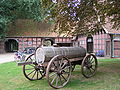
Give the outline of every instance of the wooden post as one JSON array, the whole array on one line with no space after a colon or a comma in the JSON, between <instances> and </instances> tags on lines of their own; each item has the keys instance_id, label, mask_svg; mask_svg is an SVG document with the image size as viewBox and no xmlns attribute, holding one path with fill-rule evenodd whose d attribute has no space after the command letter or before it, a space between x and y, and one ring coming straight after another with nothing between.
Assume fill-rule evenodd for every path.
<instances>
[{"instance_id":1,"label":"wooden post","mask_svg":"<svg viewBox=\"0 0 120 90\"><path fill-rule=\"evenodd\" d=\"M4 40L5 39L0 39L0 53L5 53Z\"/></svg>"},{"instance_id":2,"label":"wooden post","mask_svg":"<svg viewBox=\"0 0 120 90\"><path fill-rule=\"evenodd\" d=\"M111 42L111 58L115 57L114 56L114 45L113 34L110 34Z\"/></svg>"},{"instance_id":3,"label":"wooden post","mask_svg":"<svg viewBox=\"0 0 120 90\"><path fill-rule=\"evenodd\" d=\"M25 48L24 41L24 37L22 37L22 50L26 49Z\"/></svg>"}]
</instances>

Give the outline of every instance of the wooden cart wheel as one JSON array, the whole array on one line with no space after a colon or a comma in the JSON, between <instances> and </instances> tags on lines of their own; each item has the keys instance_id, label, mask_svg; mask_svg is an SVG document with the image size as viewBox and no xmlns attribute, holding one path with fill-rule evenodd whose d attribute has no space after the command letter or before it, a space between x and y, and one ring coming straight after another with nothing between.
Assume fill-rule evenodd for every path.
<instances>
[{"instance_id":1,"label":"wooden cart wheel","mask_svg":"<svg viewBox=\"0 0 120 90\"><path fill-rule=\"evenodd\" d=\"M34 63L32 64L24 65L23 68L23 73L26 78L32 81L33 80L38 80L42 79L45 75L45 70L43 66L39 66L35 61L35 59L34 54L30 55L26 60L27 61L31 61Z\"/></svg>"},{"instance_id":2,"label":"wooden cart wheel","mask_svg":"<svg viewBox=\"0 0 120 90\"><path fill-rule=\"evenodd\" d=\"M81 71L83 75L87 78L89 78L93 76L93 74L94 76L97 70L97 66L98 64L96 56L92 54L90 54L88 55L83 59L81 67Z\"/></svg>"},{"instance_id":3,"label":"wooden cart wheel","mask_svg":"<svg viewBox=\"0 0 120 90\"><path fill-rule=\"evenodd\" d=\"M71 71L73 72L75 68L76 65L72 65L72 67Z\"/></svg>"},{"instance_id":4,"label":"wooden cart wheel","mask_svg":"<svg viewBox=\"0 0 120 90\"><path fill-rule=\"evenodd\" d=\"M49 63L47 68L46 73L47 80L50 86L57 89L60 88L64 87L69 81L70 80L71 72L71 62L66 58L63 56L57 55L51 59Z\"/></svg>"}]
</instances>

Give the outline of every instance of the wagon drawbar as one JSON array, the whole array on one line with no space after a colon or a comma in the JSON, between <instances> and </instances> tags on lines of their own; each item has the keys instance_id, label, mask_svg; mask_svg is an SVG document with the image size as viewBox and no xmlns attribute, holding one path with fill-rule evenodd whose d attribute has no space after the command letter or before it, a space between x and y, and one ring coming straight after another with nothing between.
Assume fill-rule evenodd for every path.
<instances>
[{"instance_id":1,"label":"wagon drawbar","mask_svg":"<svg viewBox=\"0 0 120 90\"><path fill-rule=\"evenodd\" d=\"M81 47L40 47L36 49L35 53L29 56L25 61L26 62L18 62L18 66L23 66L23 73L26 78L32 81L33 80L39 80L46 76L48 83L50 86L57 89L57 88L61 88L65 86L69 81L71 76L71 73L74 69L76 65L81 65L81 71L83 75L87 78L89 78L96 74L97 69L97 65L98 65L96 56L93 54L86 54L86 52L85 48Z\"/></svg>"}]
</instances>

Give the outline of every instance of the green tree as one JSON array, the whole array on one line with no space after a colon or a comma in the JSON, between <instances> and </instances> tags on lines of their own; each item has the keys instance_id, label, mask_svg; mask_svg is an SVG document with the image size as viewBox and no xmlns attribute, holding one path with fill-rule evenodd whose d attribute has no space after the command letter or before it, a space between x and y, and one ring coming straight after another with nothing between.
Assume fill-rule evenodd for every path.
<instances>
[{"instance_id":1,"label":"green tree","mask_svg":"<svg viewBox=\"0 0 120 90\"><path fill-rule=\"evenodd\" d=\"M106 17L110 17L111 18L111 22L114 22L113 28L115 28L119 29L120 27L120 0L106 0L108 1L104 2L103 7L103 12L105 16Z\"/></svg>"},{"instance_id":2,"label":"green tree","mask_svg":"<svg viewBox=\"0 0 120 90\"><path fill-rule=\"evenodd\" d=\"M0 37L4 37L7 30L7 27L10 23L19 18L26 19L33 19L39 21L43 21L41 20L45 19L45 21L49 21L54 22L54 27L53 31L60 34L63 33L64 33L67 35L72 34L70 35L83 34L87 34L94 33L101 29L105 22L106 17L110 17L111 22L114 22L113 28L118 28L119 30L120 24L120 0L1 0L0 3Z\"/></svg>"},{"instance_id":3,"label":"green tree","mask_svg":"<svg viewBox=\"0 0 120 90\"><path fill-rule=\"evenodd\" d=\"M47 2L43 4L43 6L50 9L49 10L50 12L48 17L46 18L49 20L51 20L55 22L55 24L54 31L60 33L58 34L64 33L68 35L71 34L71 35L82 34L92 34L96 32L101 29L102 29L102 25L105 25L106 21L105 19L109 17L111 22L114 22L113 28L119 28L120 26L120 0L54 0L50 1L46 0L41 0L45 2ZM51 4L53 8L50 8L51 7ZM52 5L53 4L55 5Z\"/></svg>"},{"instance_id":4,"label":"green tree","mask_svg":"<svg viewBox=\"0 0 120 90\"><path fill-rule=\"evenodd\" d=\"M43 9L41 8L41 4L40 0L0 0L0 38L3 37L5 37L8 27L9 24L13 22L17 19L35 19L33 20L41 21L43 18L44 17L44 13L41 13Z\"/></svg>"}]
</instances>

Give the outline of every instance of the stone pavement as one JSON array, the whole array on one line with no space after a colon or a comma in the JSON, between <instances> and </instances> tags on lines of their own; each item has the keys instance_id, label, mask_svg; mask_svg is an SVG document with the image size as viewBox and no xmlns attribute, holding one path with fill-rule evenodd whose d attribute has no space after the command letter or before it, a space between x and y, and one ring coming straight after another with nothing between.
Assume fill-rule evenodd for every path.
<instances>
[{"instance_id":1,"label":"stone pavement","mask_svg":"<svg viewBox=\"0 0 120 90\"><path fill-rule=\"evenodd\" d=\"M7 53L3 54L0 54L0 63L2 63L14 61L14 53Z\"/></svg>"},{"instance_id":2,"label":"stone pavement","mask_svg":"<svg viewBox=\"0 0 120 90\"><path fill-rule=\"evenodd\" d=\"M97 59L112 59L109 57L97 57Z\"/></svg>"}]
</instances>

